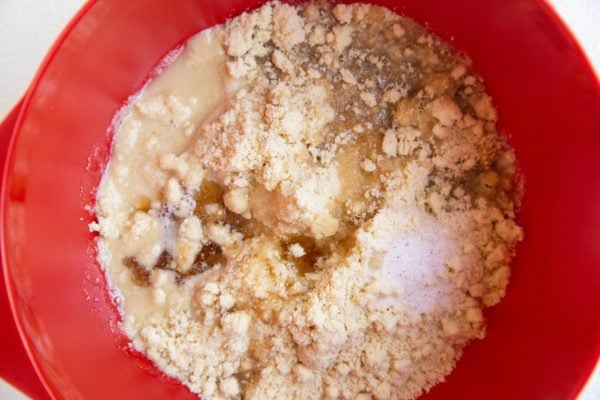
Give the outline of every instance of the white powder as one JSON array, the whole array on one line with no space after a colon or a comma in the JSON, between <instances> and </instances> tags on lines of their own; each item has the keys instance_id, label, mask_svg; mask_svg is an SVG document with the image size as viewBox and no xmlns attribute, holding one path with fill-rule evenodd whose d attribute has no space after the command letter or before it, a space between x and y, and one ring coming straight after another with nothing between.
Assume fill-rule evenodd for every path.
<instances>
[{"instance_id":1,"label":"white powder","mask_svg":"<svg viewBox=\"0 0 600 400\"><path fill-rule=\"evenodd\" d=\"M448 228L430 215L418 210L410 211L410 215L415 217L414 227L407 229L402 229L392 234L393 239L389 251L383 259L379 273L383 276L380 278L389 281L394 285L402 288L402 294L408 307L419 313L426 313L436 309L445 308L451 308L452 304L449 295L452 289L447 281L443 278L446 271L446 260L458 253L458 243L443 231ZM406 213L405 209L398 212Z\"/></svg>"}]
</instances>

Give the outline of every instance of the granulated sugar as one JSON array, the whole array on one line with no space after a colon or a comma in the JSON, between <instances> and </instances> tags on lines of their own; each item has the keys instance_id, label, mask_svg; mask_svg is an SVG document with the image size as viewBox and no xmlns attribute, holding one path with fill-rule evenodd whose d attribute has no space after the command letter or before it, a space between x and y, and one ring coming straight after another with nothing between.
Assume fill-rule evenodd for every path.
<instances>
[{"instance_id":1,"label":"granulated sugar","mask_svg":"<svg viewBox=\"0 0 600 400\"><path fill-rule=\"evenodd\" d=\"M468 341L485 337L483 309L498 303L505 293L515 246L523 235L514 218L520 196L514 155L496 129L497 115L479 77L471 69L470 61L414 22L375 5L311 3L294 6L274 2L193 37L170 64L124 109L110 163L98 193L97 213L101 261L121 297L123 328L135 346L165 372L205 399L414 399L450 374Z\"/></svg>"},{"instance_id":2,"label":"granulated sugar","mask_svg":"<svg viewBox=\"0 0 600 400\"><path fill-rule=\"evenodd\" d=\"M458 253L457 249L458 244L444 232L444 227L431 216L416 209L410 215L417 216L415 227L405 232L397 232L393 237L389 252L384 256L381 266L382 279L388 281L393 286L402 288L404 300L409 308L418 313L426 313L439 308L452 308L451 299L447 298L451 288L443 278L446 266L446 261L453 255ZM389 301L396 301L392 297Z\"/></svg>"}]
</instances>

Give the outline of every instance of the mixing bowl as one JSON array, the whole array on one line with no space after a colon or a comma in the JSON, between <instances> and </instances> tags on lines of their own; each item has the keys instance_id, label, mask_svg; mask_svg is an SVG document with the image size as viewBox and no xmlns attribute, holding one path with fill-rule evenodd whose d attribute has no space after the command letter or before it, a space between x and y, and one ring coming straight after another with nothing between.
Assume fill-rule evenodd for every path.
<instances>
[{"instance_id":1,"label":"mixing bowl","mask_svg":"<svg viewBox=\"0 0 600 400\"><path fill-rule=\"evenodd\" d=\"M68 26L49 53L19 109L5 122L0 147L3 159L13 123L14 127L4 173L1 206L2 258L10 305L29 358L50 396L57 399L191 399L195 397L175 380L165 377L142 356L129 349L126 338L118 329L119 314L107 291L105 278L96 259L94 235L88 231L95 190L109 155L111 134L108 129L115 113L131 94L140 89L159 60L170 50L196 32L256 5L261 1L157 0L99 0L89 2ZM600 85L581 51L563 24L544 1L528 0L374 0L415 19L469 54L498 107L502 130L508 134L521 165L526 188L521 214L526 238L519 247L505 301L487 312L489 325L487 338L469 345L455 372L423 398L434 399L566 399L575 397L597 361L600 346ZM34 396L45 396L27 372L28 364L15 333L6 323L1 343L6 377L28 385ZM2 303L3 321L7 321L8 306Z\"/></svg>"}]
</instances>

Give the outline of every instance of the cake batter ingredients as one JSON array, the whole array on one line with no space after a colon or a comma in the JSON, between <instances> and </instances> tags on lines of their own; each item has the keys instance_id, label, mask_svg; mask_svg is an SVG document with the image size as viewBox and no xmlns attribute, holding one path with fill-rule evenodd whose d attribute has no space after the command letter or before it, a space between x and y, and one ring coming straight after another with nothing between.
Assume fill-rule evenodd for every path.
<instances>
[{"instance_id":1,"label":"cake batter ingredients","mask_svg":"<svg viewBox=\"0 0 600 400\"><path fill-rule=\"evenodd\" d=\"M90 228L99 231L100 258L121 301L125 329L135 348L147 355L164 373L177 378L204 399L414 399L446 377L470 340L485 337L483 309L499 302L505 292L515 245L523 236L514 219L519 196L514 155L496 130L496 113L479 77L472 72L470 61L414 22L381 7L362 4L307 3L295 6L274 2L192 37L172 62L123 111L117 127L112 157L98 192L97 221Z\"/></svg>"}]
</instances>

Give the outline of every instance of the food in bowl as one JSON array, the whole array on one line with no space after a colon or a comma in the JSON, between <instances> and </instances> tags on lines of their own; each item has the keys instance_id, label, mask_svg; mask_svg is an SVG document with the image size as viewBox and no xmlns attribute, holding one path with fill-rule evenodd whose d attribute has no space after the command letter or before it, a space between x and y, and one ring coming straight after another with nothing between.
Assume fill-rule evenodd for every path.
<instances>
[{"instance_id":1,"label":"food in bowl","mask_svg":"<svg viewBox=\"0 0 600 400\"><path fill-rule=\"evenodd\" d=\"M480 78L472 70L469 60L421 26L382 7L364 4L332 5L328 3L284 4L273 2L196 35L166 59L159 74L124 107L117 122L111 159L98 191L97 223L99 255L123 312L123 327L136 349L203 398L282 398L413 399L448 376L469 340L485 337L483 309L501 301L510 275L509 265L522 231L515 221L520 195L514 154L496 128L497 114Z\"/></svg>"}]
</instances>

